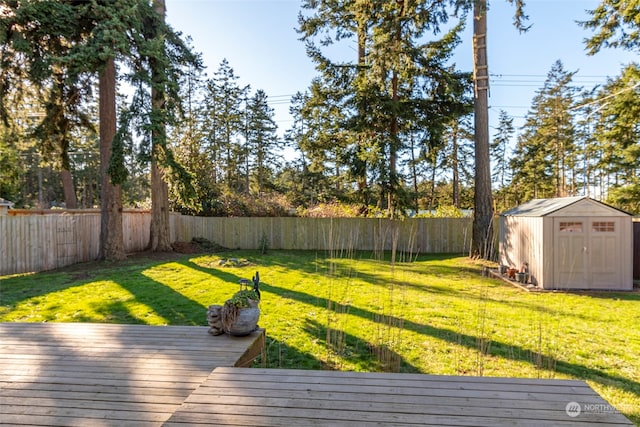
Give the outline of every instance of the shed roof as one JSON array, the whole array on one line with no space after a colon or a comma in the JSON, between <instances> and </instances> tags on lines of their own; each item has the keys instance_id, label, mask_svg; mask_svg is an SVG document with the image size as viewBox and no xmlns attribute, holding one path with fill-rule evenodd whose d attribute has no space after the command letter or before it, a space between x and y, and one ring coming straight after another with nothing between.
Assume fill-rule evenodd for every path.
<instances>
[{"instance_id":1,"label":"shed roof","mask_svg":"<svg viewBox=\"0 0 640 427\"><path fill-rule=\"evenodd\" d=\"M501 216L521 216L534 217L545 216L579 202L585 200L605 206L611 209L614 209L627 215L631 214L586 196L576 196L574 197L567 197L543 199L534 199L502 213Z\"/></svg>"},{"instance_id":2,"label":"shed roof","mask_svg":"<svg viewBox=\"0 0 640 427\"><path fill-rule=\"evenodd\" d=\"M8 200L6 200L2 198L0 198L0 206L7 206L11 207L15 204L14 203Z\"/></svg>"}]
</instances>

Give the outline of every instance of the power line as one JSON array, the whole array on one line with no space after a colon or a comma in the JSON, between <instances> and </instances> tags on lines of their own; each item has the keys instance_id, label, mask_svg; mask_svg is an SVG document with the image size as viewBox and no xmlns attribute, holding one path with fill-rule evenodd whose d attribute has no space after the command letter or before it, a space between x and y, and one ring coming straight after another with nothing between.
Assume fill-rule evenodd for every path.
<instances>
[{"instance_id":1,"label":"power line","mask_svg":"<svg viewBox=\"0 0 640 427\"><path fill-rule=\"evenodd\" d=\"M635 85L624 88L612 94L610 94L601 98L598 98L592 101L582 104L576 106L570 109L572 109L572 110L593 104L600 103L605 100L616 96L624 92L635 89L635 88L640 87L640 82L637 82ZM608 104L606 103L602 105L595 111L597 111L606 105Z\"/></svg>"}]
</instances>

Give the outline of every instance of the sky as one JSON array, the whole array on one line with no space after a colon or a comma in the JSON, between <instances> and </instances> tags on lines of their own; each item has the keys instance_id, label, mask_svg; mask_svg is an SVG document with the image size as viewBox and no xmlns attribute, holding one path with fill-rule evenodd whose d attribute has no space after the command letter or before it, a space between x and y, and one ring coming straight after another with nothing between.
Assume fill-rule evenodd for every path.
<instances>
[{"instance_id":1,"label":"sky","mask_svg":"<svg viewBox=\"0 0 640 427\"><path fill-rule=\"evenodd\" d=\"M295 31L301 0L166 0L167 20L174 29L192 38L194 50L201 53L209 77L215 73L223 59L227 59L239 80L239 85L251 85L252 93L259 89L264 90L275 113L275 120L281 134L293 124L288 112L290 97L298 91L304 92L317 73L311 60L306 56L304 44ZM575 72L574 83L589 89L619 75L623 66L639 59L633 52L609 49L592 56L586 54L583 40L592 34L575 23L588 17L585 10L595 8L599 2L595 0L525 0L527 13L531 27L526 33L519 33L513 25L514 8L505 0L490 0L488 16L488 57L490 77L490 135L495 134L500 110L505 110L514 120L515 129L520 128L537 90L541 88L554 62L561 59L566 71ZM470 21L453 60L461 71L472 71L471 26ZM352 48L354 59L356 55L354 42Z\"/></svg>"}]
</instances>

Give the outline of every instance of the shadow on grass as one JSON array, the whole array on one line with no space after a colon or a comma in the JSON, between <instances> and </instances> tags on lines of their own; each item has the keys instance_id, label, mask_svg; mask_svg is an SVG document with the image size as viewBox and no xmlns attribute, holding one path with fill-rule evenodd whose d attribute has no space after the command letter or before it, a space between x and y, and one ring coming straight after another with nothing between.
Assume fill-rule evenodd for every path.
<instances>
[{"instance_id":1,"label":"shadow on grass","mask_svg":"<svg viewBox=\"0 0 640 427\"><path fill-rule=\"evenodd\" d=\"M178 263L184 266L202 273L210 275L222 281L239 286L241 279L251 279L251 277L240 276L234 271L235 267L203 266L189 259L189 260L178 261ZM256 271L264 267L260 265L255 265ZM252 267L249 265L243 268Z\"/></svg>"},{"instance_id":2,"label":"shadow on grass","mask_svg":"<svg viewBox=\"0 0 640 427\"><path fill-rule=\"evenodd\" d=\"M336 329L332 331L325 325L310 319L306 319L303 330L311 336L317 337L322 344L336 356L353 364L358 366L366 371L375 372L405 372L418 373L419 369L404 359L396 352L387 348L382 348L355 336ZM340 369L340 361L335 366L329 365L325 366L329 369ZM329 336L330 341L326 342Z\"/></svg>"},{"instance_id":3,"label":"shadow on grass","mask_svg":"<svg viewBox=\"0 0 640 427\"><path fill-rule=\"evenodd\" d=\"M143 270L163 263L174 262L213 276L237 286L240 276L233 270L201 266L183 256L176 260L165 260L137 265L128 265L124 268L130 272L130 277L119 279L118 284L131 293L138 302L145 304L157 314L167 319L172 324L201 325L205 322L206 307L170 288L143 275ZM491 345L491 355L522 362L531 363L538 358L546 359L556 372L624 390L640 398L640 384L628 378L608 373L600 369L556 359L552 355L537 354L526 348L492 340ZM104 274L100 268L85 274L91 274L91 279L83 278L77 281L81 276L71 273L53 283L46 282L47 275L27 276L0 281L0 290L3 294L3 305L12 304L37 296L89 283L100 278ZM295 254L275 257L261 256L257 270L281 266L317 275L326 272L327 263L322 256L313 253ZM469 334L462 334L456 330L401 319L397 319L404 329L476 350L480 337ZM276 295L324 309L328 306L337 305L333 301L310 294L280 287L262 282L262 290ZM269 340L269 347L280 349L273 355L269 349L270 359L291 361L311 359L309 368L321 368L323 364L311 355L292 348L281 342ZM113 323L143 323L142 319L134 316L122 302L107 303L103 313L113 317ZM368 321L376 322L377 312L349 306L349 314L357 316ZM638 294L610 294L590 293L589 297L616 298L633 301L640 299ZM347 342L357 350L367 348L370 353L370 345L354 336L346 336ZM380 287L384 283L378 275L357 274L359 278ZM322 339L322 325L307 322L305 329L317 332L313 336ZM461 274L458 268L440 265L440 274L455 273L457 277ZM414 284L422 291L430 292L428 285ZM467 269L464 274L479 274L473 269ZM17 284L16 288L8 290L6 283ZM504 304L514 304L511 302L492 300ZM82 321L95 321L90 318L82 318ZM450 294L461 294L457 289ZM328 349L333 344L324 342ZM446 294L446 289L437 289ZM357 360L357 356L347 355ZM441 256L443 260L451 257ZM430 258L418 258L423 261ZM300 366L293 361L293 366Z\"/></svg>"},{"instance_id":4,"label":"shadow on grass","mask_svg":"<svg viewBox=\"0 0 640 427\"><path fill-rule=\"evenodd\" d=\"M134 277L130 280L121 280L116 283L132 294L135 298L136 302L146 305L152 310L154 314L164 318L168 324L175 325L205 325L207 307L198 302L191 299L165 285L140 274L140 277Z\"/></svg>"},{"instance_id":5,"label":"shadow on grass","mask_svg":"<svg viewBox=\"0 0 640 427\"><path fill-rule=\"evenodd\" d=\"M138 265L130 264L127 260L124 271L118 270L118 277L110 277L109 273L114 267L111 263L103 269L104 264L96 263L98 267L81 273L77 265L72 272L59 273L48 273L11 278L0 282L3 311L9 312L19 304L30 299L71 289L77 287L88 286L97 281L110 281L128 292L137 303L147 306L150 312L165 319L168 324L181 325L206 325L206 308L200 303L189 298L171 288L144 275L144 270L166 263L166 260ZM96 314L102 315L100 319L80 312L70 320L81 322L123 323L145 324L144 318L136 315L130 311L125 300L110 301L106 297L100 304L92 306ZM55 309L66 301L60 300L54 302L48 309L55 315ZM55 322L56 318L45 319Z\"/></svg>"},{"instance_id":6,"label":"shadow on grass","mask_svg":"<svg viewBox=\"0 0 640 427\"><path fill-rule=\"evenodd\" d=\"M266 360L261 360L264 366L270 368L290 368L294 367L297 369L320 370L329 369L327 365L310 353L301 351L298 349L289 345L285 342L276 340L269 336L267 330L265 350Z\"/></svg>"},{"instance_id":7,"label":"shadow on grass","mask_svg":"<svg viewBox=\"0 0 640 427\"><path fill-rule=\"evenodd\" d=\"M546 355L518 346L498 341L492 339L490 354L515 361L530 363L534 360L543 360L546 366L555 367L554 371L576 378L593 381L604 386L612 386L640 397L640 383L631 379L617 375L608 374L602 370L579 364L556 359L551 355ZM394 324L402 324L404 329L426 336L432 337L475 350L479 350L478 343L481 337L462 333L451 329L436 327L428 324L418 323L405 319L395 319ZM278 287L273 285L263 284L262 288L267 291L279 296L323 308L334 302L306 293ZM350 315L357 316L368 321L380 323L375 313L358 307L350 306L348 311Z\"/></svg>"}]
</instances>

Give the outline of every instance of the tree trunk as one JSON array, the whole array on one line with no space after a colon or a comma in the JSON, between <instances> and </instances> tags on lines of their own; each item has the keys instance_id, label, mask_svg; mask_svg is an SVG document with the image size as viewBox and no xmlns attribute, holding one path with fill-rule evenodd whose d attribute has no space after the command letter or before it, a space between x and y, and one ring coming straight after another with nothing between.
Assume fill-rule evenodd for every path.
<instances>
[{"instance_id":1,"label":"tree trunk","mask_svg":"<svg viewBox=\"0 0 640 427\"><path fill-rule=\"evenodd\" d=\"M157 121L152 128L152 150L151 173L151 201L152 199L150 234L150 251L165 252L172 250L169 234L169 219L168 186L164 179L164 171L159 162L160 157L165 155L166 145L166 130L163 122ZM157 118L162 116L161 112L165 107L165 95L164 86L165 82L164 71L157 61L151 60L152 84L152 117ZM165 0L154 0L154 7L157 13L164 19L165 13ZM160 36L159 32L156 36Z\"/></svg>"},{"instance_id":2,"label":"tree trunk","mask_svg":"<svg viewBox=\"0 0 640 427\"><path fill-rule=\"evenodd\" d=\"M366 143L368 137L363 129L358 132L358 145L357 154L359 158L355 159L357 166L358 164L357 179L358 191L361 201L365 206L369 203L368 199L367 162L365 154L367 150ZM357 72L360 79L367 79L365 70L366 62L366 34L367 28L365 22L359 22L357 30L358 44ZM358 105L358 114L361 120L365 120L367 112L365 107L361 101Z\"/></svg>"},{"instance_id":3,"label":"tree trunk","mask_svg":"<svg viewBox=\"0 0 640 427\"><path fill-rule=\"evenodd\" d=\"M474 76L475 96L474 100L475 152L475 175L474 214L472 237L471 256L488 259L492 256L493 248L493 206L491 186L488 113L488 100L489 80L486 45L487 20L487 0L475 0L474 5Z\"/></svg>"},{"instance_id":4,"label":"tree trunk","mask_svg":"<svg viewBox=\"0 0 640 427\"><path fill-rule=\"evenodd\" d=\"M389 180L387 198L388 211L390 219L395 219L396 213L398 193L397 174L397 153L396 140L398 137L399 129L398 116L394 112L391 121L390 130L391 138L390 136L389 171ZM392 102L397 105L399 101L398 88L398 76L397 71L394 70L392 77Z\"/></svg>"},{"instance_id":5,"label":"tree trunk","mask_svg":"<svg viewBox=\"0 0 640 427\"><path fill-rule=\"evenodd\" d=\"M413 134L410 139L410 153L411 159L410 168L413 187L414 193L414 209L416 214L418 214L419 208L419 190L418 181L417 160L415 156L415 146Z\"/></svg>"},{"instance_id":6,"label":"tree trunk","mask_svg":"<svg viewBox=\"0 0 640 427\"><path fill-rule=\"evenodd\" d=\"M65 207L68 209L77 209L77 199L75 191L75 187L73 181L73 177L71 171L63 168L61 171L61 178L63 186L63 190L65 202Z\"/></svg>"},{"instance_id":7,"label":"tree trunk","mask_svg":"<svg viewBox=\"0 0 640 427\"><path fill-rule=\"evenodd\" d=\"M399 189L397 173L397 157L399 126L399 118L395 111L391 119L390 134L389 165L389 182L387 198L388 211L391 219L395 219L398 202L398 193ZM394 69L392 74L391 87L391 92L392 102L396 107L399 102L399 82L398 69ZM396 0L399 7L399 21L395 36L395 43L399 52L402 33L401 21L404 14L404 2ZM400 63L395 66L400 68Z\"/></svg>"},{"instance_id":8,"label":"tree trunk","mask_svg":"<svg viewBox=\"0 0 640 427\"><path fill-rule=\"evenodd\" d=\"M431 153L432 161L432 166L430 184L430 195L428 207L429 212L431 212L435 209L436 189L436 183L437 161L437 154Z\"/></svg>"},{"instance_id":9,"label":"tree trunk","mask_svg":"<svg viewBox=\"0 0 640 427\"><path fill-rule=\"evenodd\" d=\"M163 180L164 174L163 170L159 167L156 160L152 160L151 171L151 178L152 184L151 193L152 199L150 235L150 250L158 252L165 252L172 251L169 236L169 220L168 197L168 184Z\"/></svg>"},{"instance_id":10,"label":"tree trunk","mask_svg":"<svg viewBox=\"0 0 640 427\"><path fill-rule=\"evenodd\" d=\"M453 176L452 187L453 185L452 194L452 204L459 210L461 205L460 196L459 171L458 152L458 124L456 123L453 130L452 137L452 168Z\"/></svg>"},{"instance_id":11,"label":"tree trunk","mask_svg":"<svg viewBox=\"0 0 640 427\"><path fill-rule=\"evenodd\" d=\"M121 189L119 185L113 185L108 170L112 152L112 143L116 133L116 98L115 94L116 82L115 64L113 59L109 59L100 75L99 79L100 155L101 195L101 223L99 259L106 260L121 260L126 258L123 235L122 222L122 204Z\"/></svg>"}]
</instances>

